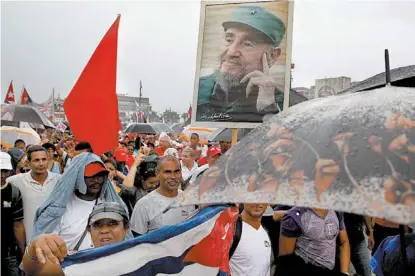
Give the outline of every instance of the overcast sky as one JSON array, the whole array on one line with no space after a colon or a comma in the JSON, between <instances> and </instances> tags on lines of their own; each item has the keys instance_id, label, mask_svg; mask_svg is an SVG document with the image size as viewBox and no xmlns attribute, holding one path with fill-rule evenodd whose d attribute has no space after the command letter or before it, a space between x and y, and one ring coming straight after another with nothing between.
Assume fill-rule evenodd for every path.
<instances>
[{"instance_id":1,"label":"overcast sky","mask_svg":"<svg viewBox=\"0 0 415 276\"><path fill-rule=\"evenodd\" d=\"M48 99L53 87L63 98L68 94L102 37L116 18L117 14L121 14L119 36L117 92L138 96L139 80L143 81L143 96L149 97L155 111L162 112L166 107L184 113L192 100L199 23L200 5L199 0L189 1L164 1L102 2L98 1L70 2L51 1L45 2L1 2L1 98L2 102L10 80L13 80L16 94L20 94L24 84L34 101L39 103ZM392 68L415 64L415 37L413 33L415 26L415 1L309 1L301 0L295 2L293 42L293 86L312 86L316 78L348 76L355 82L384 71L383 50L389 48Z\"/></svg>"}]
</instances>

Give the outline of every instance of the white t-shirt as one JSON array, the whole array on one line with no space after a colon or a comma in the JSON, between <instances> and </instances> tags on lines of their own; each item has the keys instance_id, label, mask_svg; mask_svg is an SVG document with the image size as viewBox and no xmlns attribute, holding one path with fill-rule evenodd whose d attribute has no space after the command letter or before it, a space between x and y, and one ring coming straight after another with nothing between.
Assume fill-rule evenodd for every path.
<instances>
[{"instance_id":1,"label":"white t-shirt","mask_svg":"<svg viewBox=\"0 0 415 276\"><path fill-rule=\"evenodd\" d=\"M170 206L176 201L177 197L172 198L166 197L154 190L137 201L131 216L131 229L138 234L142 235L168 225L173 225L182 222L191 215L191 212L195 210L194 206L187 206L169 209ZM183 192L180 189L179 194Z\"/></svg>"},{"instance_id":2,"label":"white t-shirt","mask_svg":"<svg viewBox=\"0 0 415 276\"><path fill-rule=\"evenodd\" d=\"M96 200L90 201L83 200L74 194L71 200L67 205L66 210L61 219L59 223L53 232L61 237L65 242L67 246L68 250L73 250L78 242L82 236L87 225L89 216L95 206ZM91 237L88 231L83 241L78 250L84 250L93 247Z\"/></svg>"},{"instance_id":3,"label":"white t-shirt","mask_svg":"<svg viewBox=\"0 0 415 276\"><path fill-rule=\"evenodd\" d=\"M209 164L206 164L202 166L197 168L197 169L193 174L189 182L190 185L194 185L196 181L196 180L201 173L209 168Z\"/></svg>"},{"instance_id":4,"label":"white t-shirt","mask_svg":"<svg viewBox=\"0 0 415 276\"><path fill-rule=\"evenodd\" d=\"M21 192L23 204L23 209L24 217L23 222L25 229L26 237L26 241L30 241L33 229L35 215L37 210L49 196L52 192L55 187L61 176L52 172L48 172L48 175L43 185L34 180L31 175L31 170L29 172L12 176L7 179L8 183L9 183L17 187Z\"/></svg>"},{"instance_id":5,"label":"white t-shirt","mask_svg":"<svg viewBox=\"0 0 415 276\"><path fill-rule=\"evenodd\" d=\"M242 232L240 241L235 251L230 260L230 268L232 276L249 276L253 275L258 276L270 276L271 244L268 234L262 226L258 229L256 229L250 225L242 221Z\"/></svg>"},{"instance_id":6,"label":"white t-shirt","mask_svg":"<svg viewBox=\"0 0 415 276\"><path fill-rule=\"evenodd\" d=\"M197 163L195 161L191 170L189 170L181 161L181 165L182 175L183 180L187 180L190 177L197 171L198 167Z\"/></svg>"}]
</instances>

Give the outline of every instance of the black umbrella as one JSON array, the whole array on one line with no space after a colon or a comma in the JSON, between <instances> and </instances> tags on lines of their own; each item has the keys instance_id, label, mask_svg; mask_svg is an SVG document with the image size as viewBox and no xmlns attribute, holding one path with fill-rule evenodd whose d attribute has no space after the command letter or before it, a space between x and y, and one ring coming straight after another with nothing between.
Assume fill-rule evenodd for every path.
<instances>
[{"instance_id":1,"label":"black umbrella","mask_svg":"<svg viewBox=\"0 0 415 276\"><path fill-rule=\"evenodd\" d=\"M231 142L232 140L232 129L230 128L219 128L213 132L209 140L212 141L222 141ZM246 128L241 128L237 130L239 131L238 132L237 138L238 142L240 140L246 135L254 129Z\"/></svg>"},{"instance_id":2,"label":"black umbrella","mask_svg":"<svg viewBox=\"0 0 415 276\"><path fill-rule=\"evenodd\" d=\"M1 104L1 117L2 125L18 124L20 122L25 122L33 124L36 126L39 125L51 128L55 128L55 126L51 120L45 115L36 108L34 107L21 105L7 104Z\"/></svg>"},{"instance_id":3,"label":"black umbrella","mask_svg":"<svg viewBox=\"0 0 415 276\"><path fill-rule=\"evenodd\" d=\"M149 124L147 123L134 123L127 127L128 128L124 131L127 133L148 134L157 134L156 130Z\"/></svg>"},{"instance_id":4,"label":"black umbrella","mask_svg":"<svg viewBox=\"0 0 415 276\"><path fill-rule=\"evenodd\" d=\"M231 149L192 186L187 189L180 200L181 205L212 203L248 203L261 202L329 209L383 218L403 224L415 224L415 88L400 88L388 86L380 89L345 95L317 99L299 104L277 115L250 133L241 141Z\"/></svg>"},{"instance_id":5,"label":"black umbrella","mask_svg":"<svg viewBox=\"0 0 415 276\"><path fill-rule=\"evenodd\" d=\"M174 131L166 124L164 123L147 123L157 132L155 133L160 134L162 132L169 133Z\"/></svg>"}]
</instances>

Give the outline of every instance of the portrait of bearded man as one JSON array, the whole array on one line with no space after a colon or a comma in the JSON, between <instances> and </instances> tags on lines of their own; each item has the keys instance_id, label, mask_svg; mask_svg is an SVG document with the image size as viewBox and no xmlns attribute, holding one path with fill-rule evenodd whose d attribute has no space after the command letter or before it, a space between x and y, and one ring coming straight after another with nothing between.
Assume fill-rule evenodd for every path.
<instances>
[{"instance_id":1,"label":"portrait of bearded man","mask_svg":"<svg viewBox=\"0 0 415 276\"><path fill-rule=\"evenodd\" d=\"M229 19L221 23L224 31L223 39L218 58L219 66L215 68L214 73L200 78L197 103L196 121L215 121L261 123L265 114L275 114L283 110L284 94L283 89L284 83L279 82L271 70L281 55L280 45L286 31L286 27L283 21L275 14L260 6L244 6L236 6ZM299 97L302 102L307 99ZM297 93L293 91L289 93Z\"/></svg>"}]
</instances>

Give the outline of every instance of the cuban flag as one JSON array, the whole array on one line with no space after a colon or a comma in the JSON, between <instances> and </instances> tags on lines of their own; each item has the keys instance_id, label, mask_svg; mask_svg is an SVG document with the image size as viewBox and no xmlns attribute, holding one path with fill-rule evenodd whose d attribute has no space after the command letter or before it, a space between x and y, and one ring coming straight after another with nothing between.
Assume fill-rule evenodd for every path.
<instances>
[{"instance_id":1,"label":"cuban flag","mask_svg":"<svg viewBox=\"0 0 415 276\"><path fill-rule=\"evenodd\" d=\"M225 276L230 275L229 262L229 251L234 233L234 225L238 215L237 208L224 205L217 205L204 207L195 215L180 224L164 227L150 233L121 243L84 251L68 256L62 264L62 268L65 274L72 276L79 275L86 276L107 275L138 275L142 276L163 275L204 276Z\"/></svg>"}]
</instances>

